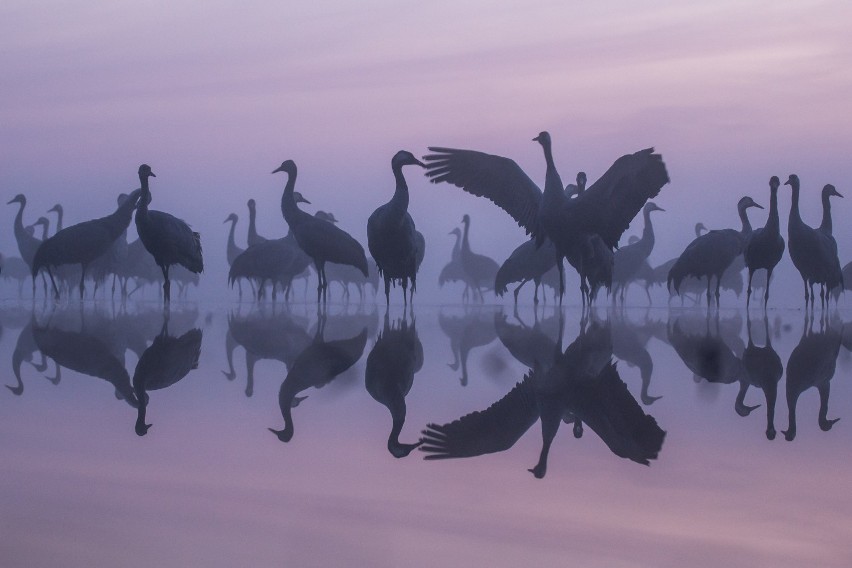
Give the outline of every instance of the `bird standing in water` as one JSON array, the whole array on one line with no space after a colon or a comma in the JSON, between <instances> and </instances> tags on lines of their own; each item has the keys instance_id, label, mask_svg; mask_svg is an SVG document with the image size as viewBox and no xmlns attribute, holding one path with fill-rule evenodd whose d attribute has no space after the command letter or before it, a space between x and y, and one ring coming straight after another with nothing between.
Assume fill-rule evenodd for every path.
<instances>
[{"instance_id":1,"label":"bird standing in water","mask_svg":"<svg viewBox=\"0 0 852 568\"><path fill-rule=\"evenodd\" d=\"M169 267L175 264L179 264L193 273L201 273L203 269L202 249L199 233L195 232L183 221L167 213L147 209L152 199L149 187L149 177L156 177L148 164L142 164L139 168L138 173L141 185L141 193L135 217L135 221L140 240L162 271L164 279L163 289L165 306L170 304L170 288Z\"/></svg>"}]
</instances>

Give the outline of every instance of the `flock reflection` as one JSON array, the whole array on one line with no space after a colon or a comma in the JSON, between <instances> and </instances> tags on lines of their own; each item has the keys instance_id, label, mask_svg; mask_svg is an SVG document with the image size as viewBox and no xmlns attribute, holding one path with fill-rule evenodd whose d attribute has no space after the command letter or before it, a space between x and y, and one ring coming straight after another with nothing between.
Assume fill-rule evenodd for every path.
<instances>
[{"instance_id":1,"label":"flock reflection","mask_svg":"<svg viewBox=\"0 0 852 568\"><path fill-rule=\"evenodd\" d=\"M524 320L516 309L511 315L500 308L468 307L463 310L385 311L364 304L332 313L280 306L228 314L223 354L208 348L206 358L214 356L228 382L245 376L245 397L255 395L255 365L262 360L280 363L280 372L263 375L280 381L277 404L281 421L267 429L283 442L294 440L297 419L315 408L311 393L332 384L361 385L390 417L385 446L393 458L404 458L416 450L427 460L467 458L509 451L530 429L540 430L540 452L525 465L537 479L546 476L551 448L560 428L578 438L590 435L604 444L614 456L647 466L660 456L667 433L651 410L666 407L666 388L679 380L716 393L737 386L733 416L765 415L765 438L776 439L776 404L783 377L787 409L786 428L778 427L789 442L797 437L797 403L804 392L814 387L819 394L818 428L829 432L839 419L829 411L830 390L841 351L852 348L852 335L837 315L804 316L801 333L785 364L774 346L785 331L794 342L793 327L776 318L715 310L576 312L537 308ZM169 396L163 391L197 372L202 355L203 323L196 308L169 310L80 305L37 312L14 307L0 308L0 334L11 346L11 375L6 386L13 397L25 396L27 381L46 380L58 386L71 373L99 379L120 404L129 406L128 423L139 437L147 434L156 418L156 399ZM425 384L443 380L465 387L472 381L489 380L489 367L483 360L504 361L490 370L520 369L501 398L448 422L406 425L408 396L427 362L418 327L429 327L449 339L449 349L437 341ZM669 351L680 363L656 369L652 356ZM244 351L245 373L236 370L233 357L238 348ZM477 351L478 365L470 366L471 354ZM311 432L301 432L300 438L311 439ZM7 332L19 330L13 342ZM456 391L463 397L470 387ZM580 328L569 337L566 330Z\"/></svg>"}]
</instances>

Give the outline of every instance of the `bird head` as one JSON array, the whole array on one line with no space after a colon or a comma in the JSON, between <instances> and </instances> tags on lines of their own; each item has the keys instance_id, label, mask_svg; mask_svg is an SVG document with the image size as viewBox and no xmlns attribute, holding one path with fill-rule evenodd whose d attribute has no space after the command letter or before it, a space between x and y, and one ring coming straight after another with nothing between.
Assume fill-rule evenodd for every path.
<instances>
[{"instance_id":1,"label":"bird head","mask_svg":"<svg viewBox=\"0 0 852 568\"><path fill-rule=\"evenodd\" d=\"M747 196L741 198L738 204L738 209L743 210L752 207L756 207L762 209L764 208L755 202L751 197Z\"/></svg>"},{"instance_id":2,"label":"bird head","mask_svg":"<svg viewBox=\"0 0 852 568\"><path fill-rule=\"evenodd\" d=\"M238 222L238 218L237 214L233 213L232 213L225 219L224 223L233 222L235 223Z\"/></svg>"},{"instance_id":3,"label":"bird head","mask_svg":"<svg viewBox=\"0 0 852 568\"><path fill-rule=\"evenodd\" d=\"M550 145L551 141L550 134L546 131L543 131L539 133L540 134L531 140L538 142L543 146Z\"/></svg>"},{"instance_id":4,"label":"bird head","mask_svg":"<svg viewBox=\"0 0 852 568\"><path fill-rule=\"evenodd\" d=\"M152 424L145 424L144 419L136 421L134 429L136 434L141 437L146 435Z\"/></svg>"},{"instance_id":5,"label":"bird head","mask_svg":"<svg viewBox=\"0 0 852 568\"><path fill-rule=\"evenodd\" d=\"M129 196L128 194L124 193L120 193L117 197L117 199L116 203L120 206ZM57 207L59 206L58 204Z\"/></svg>"},{"instance_id":6,"label":"bird head","mask_svg":"<svg viewBox=\"0 0 852 568\"><path fill-rule=\"evenodd\" d=\"M23 205L27 204L26 203L26 197L22 194L18 194L7 203L8 204L19 203Z\"/></svg>"},{"instance_id":7,"label":"bird head","mask_svg":"<svg viewBox=\"0 0 852 568\"><path fill-rule=\"evenodd\" d=\"M256 203L254 199L249 199L247 202L247 206L250 211L254 211L255 209Z\"/></svg>"},{"instance_id":8,"label":"bird head","mask_svg":"<svg viewBox=\"0 0 852 568\"><path fill-rule=\"evenodd\" d=\"M639 241L640 239L639 237L635 235L631 235L628 240L628 244L633 244Z\"/></svg>"},{"instance_id":9,"label":"bird head","mask_svg":"<svg viewBox=\"0 0 852 568\"><path fill-rule=\"evenodd\" d=\"M300 192L294 192L294 199L296 203L300 203L311 204L311 202L306 199Z\"/></svg>"},{"instance_id":10,"label":"bird head","mask_svg":"<svg viewBox=\"0 0 852 568\"><path fill-rule=\"evenodd\" d=\"M784 185L789 185L794 188L798 188L800 183L798 176L795 174L790 174L787 180Z\"/></svg>"},{"instance_id":11,"label":"bird head","mask_svg":"<svg viewBox=\"0 0 852 568\"><path fill-rule=\"evenodd\" d=\"M291 175L296 172L296 166L294 160L285 160L277 169L273 170L272 174L279 172L285 172Z\"/></svg>"},{"instance_id":12,"label":"bird head","mask_svg":"<svg viewBox=\"0 0 852 568\"><path fill-rule=\"evenodd\" d=\"M410 152L404 150L400 150L392 157L392 168L396 169L406 165L418 165L424 168L427 166L423 162L418 159Z\"/></svg>"},{"instance_id":13,"label":"bird head","mask_svg":"<svg viewBox=\"0 0 852 568\"><path fill-rule=\"evenodd\" d=\"M268 430L276 435L280 441L285 442L289 442L292 438L294 433L292 427L285 426L285 428L281 430L276 430L272 428L268 428Z\"/></svg>"},{"instance_id":14,"label":"bird head","mask_svg":"<svg viewBox=\"0 0 852 568\"><path fill-rule=\"evenodd\" d=\"M139 165L138 174L141 179L149 177L156 177L152 170L150 166L146 164Z\"/></svg>"},{"instance_id":15,"label":"bird head","mask_svg":"<svg viewBox=\"0 0 852 568\"><path fill-rule=\"evenodd\" d=\"M49 213L51 212L55 212L62 215L63 209L62 205L58 203L46 211Z\"/></svg>"},{"instance_id":16,"label":"bird head","mask_svg":"<svg viewBox=\"0 0 852 568\"><path fill-rule=\"evenodd\" d=\"M469 224L470 222L470 218L468 214L464 214L461 222L464 224Z\"/></svg>"},{"instance_id":17,"label":"bird head","mask_svg":"<svg viewBox=\"0 0 852 568\"><path fill-rule=\"evenodd\" d=\"M450 235L460 236L461 235L461 231L459 228L455 228L448 233Z\"/></svg>"},{"instance_id":18,"label":"bird head","mask_svg":"<svg viewBox=\"0 0 852 568\"><path fill-rule=\"evenodd\" d=\"M665 210L654 203L649 201L644 207L644 211L649 213L655 211L660 211L664 212Z\"/></svg>"},{"instance_id":19,"label":"bird head","mask_svg":"<svg viewBox=\"0 0 852 568\"><path fill-rule=\"evenodd\" d=\"M586 185L587 181L587 177L585 172L581 171L577 173L576 180L577 187L579 192L583 191Z\"/></svg>"},{"instance_id":20,"label":"bird head","mask_svg":"<svg viewBox=\"0 0 852 568\"><path fill-rule=\"evenodd\" d=\"M49 221L50 220L43 216L39 217L33 225L49 225Z\"/></svg>"},{"instance_id":21,"label":"bird head","mask_svg":"<svg viewBox=\"0 0 852 568\"><path fill-rule=\"evenodd\" d=\"M699 236L704 232L708 231L707 227L701 222L697 222L695 226L695 230L696 236Z\"/></svg>"},{"instance_id":22,"label":"bird head","mask_svg":"<svg viewBox=\"0 0 852 568\"><path fill-rule=\"evenodd\" d=\"M772 176L769 181L770 188L773 189L777 189L780 185L780 179L776 176Z\"/></svg>"},{"instance_id":23,"label":"bird head","mask_svg":"<svg viewBox=\"0 0 852 568\"><path fill-rule=\"evenodd\" d=\"M826 184L823 189L823 194L828 196L832 196L843 197L843 195L838 192L835 187L831 184Z\"/></svg>"}]
</instances>

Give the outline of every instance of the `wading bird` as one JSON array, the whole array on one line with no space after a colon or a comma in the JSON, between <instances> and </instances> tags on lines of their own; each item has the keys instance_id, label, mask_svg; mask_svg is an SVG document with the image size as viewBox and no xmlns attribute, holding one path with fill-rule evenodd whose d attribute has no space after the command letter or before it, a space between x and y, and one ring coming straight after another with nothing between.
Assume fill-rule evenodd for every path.
<instances>
[{"instance_id":1,"label":"wading bird","mask_svg":"<svg viewBox=\"0 0 852 568\"><path fill-rule=\"evenodd\" d=\"M165 305L170 303L170 288L169 269L171 265L179 264L195 274L203 271L202 249L199 233L195 232L183 221L167 213L147 209L152 199L149 187L149 177L156 177L148 165L144 164L139 167L138 175L141 183L141 193L135 217L136 228L140 239L161 270L164 278L163 288Z\"/></svg>"},{"instance_id":2,"label":"wading bird","mask_svg":"<svg viewBox=\"0 0 852 568\"><path fill-rule=\"evenodd\" d=\"M590 299L589 274L592 267L587 266L589 257L596 254L595 239L601 239L600 248L611 252L626 228L648 199L655 197L669 180L662 158L650 148L619 158L599 180L572 199L567 197L553 159L550 134L542 131L534 140L541 144L547 162L544 192L511 159L470 150L430 147L433 154L425 156L428 166L427 175L433 183L448 182L472 194L488 198L508 213L541 243L546 236L552 240L559 254L558 263L562 275L562 258L567 258L581 276L581 288L584 303ZM605 270L602 279L607 284ZM564 280L559 288L564 292Z\"/></svg>"},{"instance_id":3,"label":"wading bird","mask_svg":"<svg viewBox=\"0 0 852 568\"><path fill-rule=\"evenodd\" d=\"M425 164L408 151L401 150L393 156L391 164L396 184L394 193L390 201L379 207L371 214L367 222L368 248L378 267L379 275L383 278L387 305L389 305L390 284L400 284L403 290L404 305L407 305L408 299L406 295L409 281L411 282L411 299L416 289L416 276L419 265L422 261L425 244L421 234L418 240L414 221L408 212L409 198L408 186L402 172L402 167L408 165L416 165L426 168Z\"/></svg>"},{"instance_id":4,"label":"wading bird","mask_svg":"<svg viewBox=\"0 0 852 568\"><path fill-rule=\"evenodd\" d=\"M767 274L764 298L764 309L767 305L769 296L769 286L773 270L783 255L785 244L784 240L780 233L779 218L777 200L777 192L780 182L778 176L772 176L769 181L770 191L770 204L768 218L764 227L754 230L745 247L743 253L745 264L748 269L747 308L750 304L753 277L756 270L765 269Z\"/></svg>"},{"instance_id":5,"label":"wading bird","mask_svg":"<svg viewBox=\"0 0 852 568\"><path fill-rule=\"evenodd\" d=\"M715 297L718 306L722 274L741 253L752 230L747 214L747 209L751 207L763 208L747 196L740 199L738 203L738 210L742 225L741 231L733 229L714 230L697 238L690 243L669 271L667 282L668 290L674 289L678 294L684 279L690 276L698 278L707 277L707 300L709 305L711 298L711 283L714 276L716 278Z\"/></svg>"},{"instance_id":6,"label":"wading bird","mask_svg":"<svg viewBox=\"0 0 852 568\"><path fill-rule=\"evenodd\" d=\"M292 160L287 160L271 173L284 172L289 175L281 200L281 209L285 220L295 236L297 242L301 248L314 262L318 277L317 295L318 303L327 300L327 290L328 284L325 273L325 263L330 262L355 266L366 276L369 276L365 252L361 244L350 235L333 224L318 218L300 210L294 197L294 190L298 169Z\"/></svg>"}]
</instances>

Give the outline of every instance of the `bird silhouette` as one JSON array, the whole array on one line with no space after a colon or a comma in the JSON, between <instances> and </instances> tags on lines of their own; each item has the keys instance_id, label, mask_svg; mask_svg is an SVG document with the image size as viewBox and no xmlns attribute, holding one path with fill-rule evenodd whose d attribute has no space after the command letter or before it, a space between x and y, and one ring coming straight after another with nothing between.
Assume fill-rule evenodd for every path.
<instances>
[{"instance_id":1,"label":"bird silhouette","mask_svg":"<svg viewBox=\"0 0 852 568\"><path fill-rule=\"evenodd\" d=\"M164 281L163 286L164 302L167 306L170 302L170 285L169 270L172 265L179 264L194 273L203 272L202 246L199 233L193 232L185 222L167 213L148 209L151 199L148 179L155 176L151 169L146 163L139 167L139 177L141 184L141 192L135 218L136 227L141 241L162 271Z\"/></svg>"},{"instance_id":2,"label":"bird silhouette","mask_svg":"<svg viewBox=\"0 0 852 568\"><path fill-rule=\"evenodd\" d=\"M833 238L823 230L814 229L803 222L799 209L800 181L797 175L791 174L785 184L792 187L792 200L788 223L788 248L791 259L802 277L805 291L806 309L809 303L812 309L815 297L812 288L813 284L828 284L830 289L842 284L842 273L837 259L836 244L832 247ZM823 194L831 194L834 186L826 186L823 190ZM827 198L823 199L824 206L827 202Z\"/></svg>"},{"instance_id":3,"label":"bird silhouette","mask_svg":"<svg viewBox=\"0 0 852 568\"><path fill-rule=\"evenodd\" d=\"M25 228L23 222L23 215L27 202L26 197L22 194L18 194L7 203L10 204L18 204L19 208L14 221L13 227L16 240L21 257L27 265L31 276L34 256L43 239L39 239ZM48 230L46 218L39 218L39 224L43 224L45 239ZM35 296L35 279L33 278L32 284L33 296Z\"/></svg>"},{"instance_id":4,"label":"bird silhouette","mask_svg":"<svg viewBox=\"0 0 852 568\"><path fill-rule=\"evenodd\" d=\"M748 344L743 354L742 359L745 374L741 382L740 392L736 400L736 412L744 417L755 408L744 405L744 400L748 386L754 386L763 390L766 403L766 438L772 440L777 436L774 422L775 406L777 398L778 384L783 374L783 365L779 356L772 346L768 318L765 313L763 319L765 338L765 346L759 347L754 343L752 332L751 319L747 317Z\"/></svg>"},{"instance_id":5,"label":"bird silhouette","mask_svg":"<svg viewBox=\"0 0 852 568\"><path fill-rule=\"evenodd\" d=\"M49 322L45 325L39 325L34 318L32 328L33 338L37 347L44 356L55 361L57 368L63 367L81 374L103 379L112 385L116 398L124 401L133 408L138 408L138 400L133 391L128 373L124 366L123 353L118 357L111 346L88 329L85 320L81 322L81 329L77 330L64 329Z\"/></svg>"},{"instance_id":6,"label":"bird silhouette","mask_svg":"<svg viewBox=\"0 0 852 568\"><path fill-rule=\"evenodd\" d=\"M30 364L40 373L44 372L47 368L47 362L43 353L41 353L35 340L33 333L34 322L31 317L31 321L24 326L18 336L12 355L12 368L16 381L16 386L5 385L14 396L21 396L24 391L24 385L22 377L22 365L25 361ZM33 355L37 352L41 354L41 362L37 364L33 362Z\"/></svg>"},{"instance_id":7,"label":"bird silhouette","mask_svg":"<svg viewBox=\"0 0 852 568\"><path fill-rule=\"evenodd\" d=\"M462 232L460 228L455 228L448 233L455 236L455 242L451 254L451 260L442 269L439 275L438 280L439 286L442 287L447 283L452 282L463 282L465 286L462 295L462 300L466 301L469 291L469 287L465 273L460 258Z\"/></svg>"},{"instance_id":8,"label":"bird silhouette","mask_svg":"<svg viewBox=\"0 0 852 568\"><path fill-rule=\"evenodd\" d=\"M41 243L33 259L32 272L34 280L42 266L47 270L53 287L55 298L59 299L60 293L50 268L77 263L81 266L79 286L81 299L84 297L86 270L93 261L108 251L112 245L127 228L141 194L141 190L135 190L113 213L107 216L73 225L62 229Z\"/></svg>"},{"instance_id":9,"label":"bird silhouette","mask_svg":"<svg viewBox=\"0 0 852 568\"><path fill-rule=\"evenodd\" d=\"M777 197L777 193L780 182L778 176L772 176L769 181L770 191L770 203L768 219L764 227L754 230L745 247L743 253L745 264L748 269L747 306L749 306L752 290L752 283L755 271L765 269L767 274L764 298L764 310L768 304L769 292L769 284L774 268L782 258L785 247L785 243L780 231Z\"/></svg>"},{"instance_id":10,"label":"bird silhouette","mask_svg":"<svg viewBox=\"0 0 852 568\"><path fill-rule=\"evenodd\" d=\"M821 302L824 308L828 300L830 291L835 290L842 291L844 287L842 270L840 266L837 251L837 243L833 236L830 197L844 197L830 184L826 184L822 191L822 199L823 215L821 224L818 229L820 236L820 242L826 277L826 281L821 284Z\"/></svg>"},{"instance_id":11,"label":"bird silhouette","mask_svg":"<svg viewBox=\"0 0 852 568\"><path fill-rule=\"evenodd\" d=\"M273 313L256 312L244 317L239 317L231 313L228 318L228 333L233 342L244 348L247 375L245 393L247 397L252 397L254 388L254 367L258 360L273 360L283 362L287 370L291 368L299 354L309 346L312 338L307 331L307 322L284 309ZM231 362L229 368L234 369Z\"/></svg>"},{"instance_id":12,"label":"bird silhouette","mask_svg":"<svg viewBox=\"0 0 852 568\"><path fill-rule=\"evenodd\" d=\"M649 389L654 367L653 359L645 346L654 332L648 328L653 328L655 324L647 320L647 313L644 325L637 325L630 321L622 311L616 310L610 318L611 332L614 356L631 366L636 366L640 370L641 386L640 397L643 405L649 406L661 398L660 396L650 396Z\"/></svg>"},{"instance_id":13,"label":"bird silhouette","mask_svg":"<svg viewBox=\"0 0 852 568\"><path fill-rule=\"evenodd\" d=\"M652 252L655 244L655 237L650 215L654 211L665 211L652 202L647 202L643 208L644 229L641 238L635 242L619 249L613 255L613 295L623 303L627 286L633 280Z\"/></svg>"},{"instance_id":14,"label":"bird silhouette","mask_svg":"<svg viewBox=\"0 0 852 568\"><path fill-rule=\"evenodd\" d=\"M297 404L296 400L299 393L311 387L320 388L326 385L356 363L363 354L367 338L367 330L366 326L358 335L346 339L326 341L324 338L325 316L321 314L314 340L298 355L281 386L279 392L279 406L284 422L284 428L280 430L269 428L282 442L288 442L293 438L294 428L291 409Z\"/></svg>"},{"instance_id":15,"label":"bird silhouette","mask_svg":"<svg viewBox=\"0 0 852 568\"><path fill-rule=\"evenodd\" d=\"M418 266L418 255L422 259L421 243L417 240L414 220L408 212L409 200L409 190L402 171L403 166L416 165L426 168L425 164L408 151L401 150L394 155L391 162L392 171L396 182L395 190L391 200L379 207L369 216L367 224L368 248L378 267L380 277L384 279L386 302L389 306L390 285L400 284L403 290L403 298L406 305L408 300L406 296L409 281L411 281L411 293L412 299L416 288L416 277Z\"/></svg>"},{"instance_id":16,"label":"bird silhouette","mask_svg":"<svg viewBox=\"0 0 852 568\"><path fill-rule=\"evenodd\" d=\"M552 240L559 254L558 265L562 268L562 258L567 258L580 275L584 302L588 299L589 291L587 270L584 262L594 251L596 239L602 239L602 248L610 252L615 248L622 233L647 200L656 196L669 179L662 158L649 149L619 158L597 182L573 199L567 197L553 159L550 134L544 131L533 139L542 145L547 165L543 192L511 159L469 150L429 147L433 154L425 156L428 166L427 174L433 183L448 182L474 195L486 197L502 208L541 243L546 236Z\"/></svg>"},{"instance_id":17,"label":"bird silhouette","mask_svg":"<svg viewBox=\"0 0 852 568\"><path fill-rule=\"evenodd\" d=\"M466 213L462 219L464 229L459 258L462 267L468 284L473 292L479 295L480 302L484 300L482 289L494 289L495 281L499 266L494 260L487 256L476 253L471 250L469 239L470 217Z\"/></svg>"},{"instance_id":18,"label":"bird silhouette","mask_svg":"<svg viewBox=\"0 0 852 568\"><path fill-rule=\"evenodd\" d=\"M239 218L236 213L232 213L225 219L224 223L231 223L226 248L226 258L230 269L235 259L245 250L237 245L235 241L235 234L236 228ZM242 278L237 279L239 298L241 301L242 297L242 288L241 286ZM253 289L254 289L254 284L252 280L249 280Z\"/></svg>"},{"instance_id":19,"label":"bird silhouette","mask_svg":"<svg viewBox=\"0 0 852 568\"><path fill-rule=\"evenodd\" d=\"M718 306L722 274L742 252L752 231L746 210L751 207L763 208L747 196L738 201L738 210L743 228L739 231L732 229L715 230L696 238L689 244L670 270L667 280L667 287L679 293L681 284L686 277L707 278L707 300L709 305L711 301L711 283L714 276L716 278L715 297Z\"/></svg>"},{"instance_id":20,"label":"bird silhouette","mask_svg":"<svg viewBox=\"0 0 852 568\"><path fill-rule=\"evenodd\" d=\"M524 285L531 280L534 282L534 304L539 304L538 291L545 274L556 267L557 255L555 247L549 239L545 240L540 247L536 245L535 239L530 239L517 247L498 269L495 279L494 290L496 295L501 296L506 293L509 283L520 282L514 291L514 302L517 306L519 292Z\"/></svg>"},{"instance_id":21,"label":"bird silhouette","mask_svg":"<svg viewBox=\"0 0 852 568\"><path fill-rule=\"evenodd\" d=\"M446 316L440 312L438 317L440 328L449 339L454 358L454 362L447 365L455 371L461 368L462 374L460 381L462 386L466 386L468 382L468 356L473 349L487 345L496 339L496 332L490 312L474 309L460 317Z\"/></svg>"},{"instance_id":22,"label":"bird silhouette","mask_svg":"<svg viewBox=\"0 0 852 568\"><path fill-rule=\"evenodd\" d=\"M830 383L835 373L842 337L839 331L821 319L819 332L813 330L813 313L806 313L802 335L798 344L791 353L786 366L786 395L788 410L788 427L783 433L787 441L793 441L797 434L796 408L799 397L805 391L813 387L818 390L820 401L818 417L818 424L822 431L829 431L839 419L827 419L830 390Z\"/></svg>"},{"instance_id":23,"label":"bird silhouette","mask_svg":"<svg viewBox=\"0 0 852 568\"><path fill-rule=\"evenodd\" d=\"M299 209L294 196L294 189L298 170L293 160L287 160L271 173L284 172L289 175L281 200L281 209L284 217L301 249L313 260L318 275L317 300L319 304L327 299L327 282L324 265L328 262L356 266L364 276L369 276L365 252L361 244L350 235L333 224L311 215Z\"/></svg>"},{"instance_id":24,"label":"bird silhouette","mask_svg":"<svg viewBox=\"0 0 852 568\"><path fill-rule=\"evenodd\" d=\"M711 327L711 314L709 310L700 326L695 324L695 329L690 329L687 313L683 314L672 320L670 316L667 326L667 341L674 349L677 354L696 379L704 379L710 383L725 384L732 384L744 376L745 372L741 358L732 349L729 338L725 337L721 330L720 320L718 311L714 312L713 318L715 326Z\"/></svg>"},{"instance_id":25,"label":"bird silhouette","mask_svg":"<svg viewBox=\"0 0 852 568\"><path fill-rule=\"evenodd\" d=\"M418 336L413 317L410 326L405 316L393 326L389 322L388 313L384 314L384 326L367 358L365 374L365 385L372 398L386 407L390 412L392 419L392 429L387 441L387 449L394 457L399 458L407 456L423 442L401 443L399 439L406 417L406 405L405 398L412 387L415 373L423 366L423 348Z\"/></svg>"},{"instance_id":26,"label":"bird silhouette","mask_svg":"<svg viewBox=\"0 0 852 568\"><path fill-rule=\"evenodd\" d=\"M132 382L134 392L139 402L135 427L135 431L138 436L145 436L152 424L146 423L146 415L149 398L148 392L166 388L178 382L188 375L190 371L198 368L202 341L202 331L196 327L178 337L170 336L169 331L169 315L166 311L160 332L139 359L135 369Z\"/></svg>"}]
</instances>

